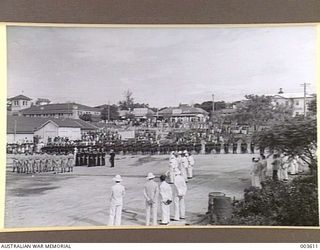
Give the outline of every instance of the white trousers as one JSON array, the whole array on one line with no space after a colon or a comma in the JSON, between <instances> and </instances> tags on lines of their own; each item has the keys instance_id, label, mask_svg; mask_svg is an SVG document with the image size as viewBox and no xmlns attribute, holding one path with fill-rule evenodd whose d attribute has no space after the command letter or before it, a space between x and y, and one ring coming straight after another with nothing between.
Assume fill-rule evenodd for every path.
<instances>
[{"instance_id":1,"label":"white trousers","mask_svg":"<svg viewBox=\"0 0 320 250\"><path fill-rule=\"evenodd\" d=\"M299 170L298 171L298 167L296 163L291 163L289 167L289 172L294 175L294 174L298 174Z\"/></svg>"},{"instance_id":2,"label":"white trousers","mask_svg":"<svg viewBox=\"0 0 320 250\"><path fill-rule=\"evenodd\" d=\"M193 176L193 167L191 166L187 168L187 176L188 178L192 178Z\"/></svg>"},{"instance_id":3,"label":"white trousers","mask_svg":"<svg viewBox=\"0 0 320 250\"><path fill-rule=\"evenodd\" d=\"M174 199L174 211L175 215L174 218L175 220L179 220L181 218L185 218L185 201L184 196L176 196Z\"/></svg>"},{"instance_id":4,"label":"white trousers","mask_svg":"<svg viewBox=\"0 0 320 250\"><path fill-rule=\"evenodd\" d=\"M146 202L146 225L148 226L150 225L150 221L151 213L152 211L152 224L153 226L157 225L157 203L155 203L151 204L151 205Z\"/></svg>"},{"instance_id":5,"label":"white trousers","mask_svg":"<svg viewBox=\"0 0 320 250\"><path fill-rule=\"evenodd\" d=\"M116 226L122 225L121 224L122 209L122 205L115 205L111 204L110 206L109 219L108 225L111 226L115 225Z\"/></svg>"},{"instance_id":6,"label":"white trousers","mask_svg":"<svg viewBox=\"0 0 320 250\"><path fill-rule=\"evenodd\" d=\"M162 201L161 204L161 211L162 219L162 223L169 223L170 221L170 205L165 205Z\"/></svg>"},{"instance_id":7,"label":"white trousers","mask_svg":"<svg viewBox=\"0 0 320 250\"><path fill-rule=\"evenodd\" d=\"M267 170L265 169L264 168L261 172L260 177L260 181L265 181L267 176Z\"/></svg>"},{"instance_id":8,"label":"white trousers","mask_svg":"<svg viewBox=\"0 0 320 250\"><path fill-rule=\"evenodd\" d=\"M261 184L260 177L259 175L252 175L251 180L252 183L250 184L254 187L261 188Z\"/></svg>"},{"instance_id":9,"label":"white trousers","mask_svg":"<svg viewBox=\"0 0 320 250\"><path fill-rule=\"evenodd\" d=\"M288 177L288 169L287 168L283 169L281 168L279 171L279 180L285 180L286 179L287 181Z\"/></svg>"},{"instance_id":10,"label":"white trousers","mask_svg":"<svg viewBox=\"0 0 320 250\"><path fill-rule=\"evenodd\" d=\"M169 172L169 183L174 183L175 172L174 169L170 169Z\"/></svg>"},{"instance_id":11,"label":"white trousers","mask_svg":"<svg viewBox=\"0 0 320 250\"><path fill-rule=\"evenodd\" d=\"M181 176L185 179L186 183L188 181L187 176L187 171L185 167L182 167L181 170Z\"/></svg>"}]
</instances>

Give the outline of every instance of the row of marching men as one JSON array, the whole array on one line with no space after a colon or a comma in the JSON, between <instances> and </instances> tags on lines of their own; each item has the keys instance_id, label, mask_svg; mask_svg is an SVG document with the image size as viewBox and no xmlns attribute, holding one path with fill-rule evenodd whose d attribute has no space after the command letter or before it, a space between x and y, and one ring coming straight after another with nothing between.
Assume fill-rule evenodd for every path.
<instances>
[{"instance_id":1,"label":"row of marching men","mask_svg":"<svg viewBox=\"0 0 320 250\"><path fill-rule=\"evenodd\" d=\"M289 175L296 175L302 173L306 167L306 163L298 156L291 156L277 153L273 155L273 159L271 163L272 169L272 179L275 181L283 181L285 182L289 180ZM265 181L267 177L268 168L268 164L267 159L270 155L266 157L262 154L257 159L256 157L252 158L251 178L252 182L251 185L254 187L261 188L261 182Z\"/></svg>"},{"instance_id":2,"label":"row of marching men","mask_svg":"<svg viewBox=\"0 0 320 250\"><path fill-rule=\"evenodd\" d=\"M185 198L187 191L187 185L184 178L179 171L176 171L174 181L171 185L167 182L167 177L165 174L160 176L160 184L154 181L155 177L153 173L149 173L146 178L146 182L143 189L143 193L145 201L145 225L157 225L157 213L158 207L160 204L161 214L161 221L160 225L168 225L172 221L186 220L185 211ZM116 175L113 179L115 183L111 189L109 219L108 226L117 226L121 225L121 221L123 204L123 200L125 196L125 187L121 184L122 180L121 175ZM174 216L172 220L170 217L170 208L173 203L174 207Z\"/></svg>"},{"instance_id":3,"label":"row of marching men","mask_svg":"<svg viewBox=\"0 0 320 250\"><path fill-rule=\"evenodd\" d=\"M12 170L13 172L30 174L53 171L55 173L73 172L74 162L74 155L71 153L67 154L61 154L33 153L31 154L17 154L13 155L12 162Z\"/></svg>"},{"instance_id":4,"label":"row of marching men","mask_svg":"<svg viewBox=\"0 0 320 250\"><path fill-rule=\"evenodd\" d=\"M174 183L175 177L177 172L180 172L185 181L188 182L188 180L193 178L193 170L195 162L193 157L191 153L190 153L186 150L182 151L184 152L180 151L179 152L173 151L171 152L169 160L169 170L167 171L167 175L169 178L168 182L169 181L170 183Z\"/></svg>"}]
</instances>

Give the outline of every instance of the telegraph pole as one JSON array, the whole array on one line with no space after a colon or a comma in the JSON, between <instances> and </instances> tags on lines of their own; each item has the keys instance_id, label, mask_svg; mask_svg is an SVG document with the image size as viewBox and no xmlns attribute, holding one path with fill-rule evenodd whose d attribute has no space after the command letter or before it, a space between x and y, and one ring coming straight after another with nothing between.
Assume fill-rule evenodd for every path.
<instances>
[{"instance_id":1,"label":"telegraph pole","mask_svg":"<svg viewBox=\"0 0 320 250\"><path fill-rule=\"evenodd\" d=\"M212 112L216 111L215 110L214 105L214 94L212 94Z\"/></svg>"},{"instance_id":2,"label":"telegraph pole","mask_svg":"<svg viewBox=\"0 0 320 250\"><path fill-rule=\"evenodd\" d=\"M16 139L17 127L17 121L15 118L14 123L14 143L16 143Z\"/></svg>"},{"instance_id":3,"label":"telegraph pole","mask_svg":"<svg viewBox=\"0 0 320 250\"><path fill-rule=\"evenodd\" d=\"M306 117L306 95L307 85L310 85L310 83L304 83L299 85L304 87L304 117Z\"/></svg>"},{"instance_id":4,"label":"telegraph pole","mask_svg":"<svg viewBox=\"0 0 320 250\"><path fill-rule=\"evenodd\" d=\"M110 122L110 101L108 101L108 125Z\"/></svg>"}]
</instances>

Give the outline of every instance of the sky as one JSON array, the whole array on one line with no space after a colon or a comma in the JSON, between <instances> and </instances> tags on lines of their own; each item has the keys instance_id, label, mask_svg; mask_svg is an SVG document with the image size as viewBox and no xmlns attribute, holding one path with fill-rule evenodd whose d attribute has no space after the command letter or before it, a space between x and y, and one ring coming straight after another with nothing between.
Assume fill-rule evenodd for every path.
<instances>
[{"instance_id":1,"label":"sky","mask_svg":"<svg viewBox=\"0 0 320 250\"><path fill-rule=\"evenodd\" d=\"M296 27L258 27L251 28L186 27L90 28L44 27L9 27L7 35L8 59L8 97L23 94L33 99L47 98L54 102L76 102L92 106L108 103L113 104L123 99L126 89L131 91L136 102L147 103L152 107L176 106L180 103L191 104L211 100L214 93L215 100L234 101L244 99L245 94L276 94L281 86L285 92L303 92L303 82L312 83L308 88L308 93L314 93L316 84L316 26L298 26Z\"/></svg>"}]
</instances>

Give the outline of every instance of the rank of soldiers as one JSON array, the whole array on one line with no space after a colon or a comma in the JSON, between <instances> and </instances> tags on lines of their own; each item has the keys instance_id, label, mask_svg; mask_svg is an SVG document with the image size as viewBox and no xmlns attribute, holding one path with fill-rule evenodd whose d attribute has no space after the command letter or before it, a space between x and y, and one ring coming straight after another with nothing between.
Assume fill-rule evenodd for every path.
<instances>
[{"instance_id":1,"label":"rank of soldiers","mask_svg":"<svg viewBox=\"0 0 320 250\"><path fill-rule=\"evenodd\" d=\"M74 156L72 153L66 154L58 154L54 153L50 154L46 153L34 153L32 154L15 154L13 157L12 170L13 172L31 174L39 173L44 172L51 172L58 173L73 172L74 162Z\"/></svg>"}]
</instances>

